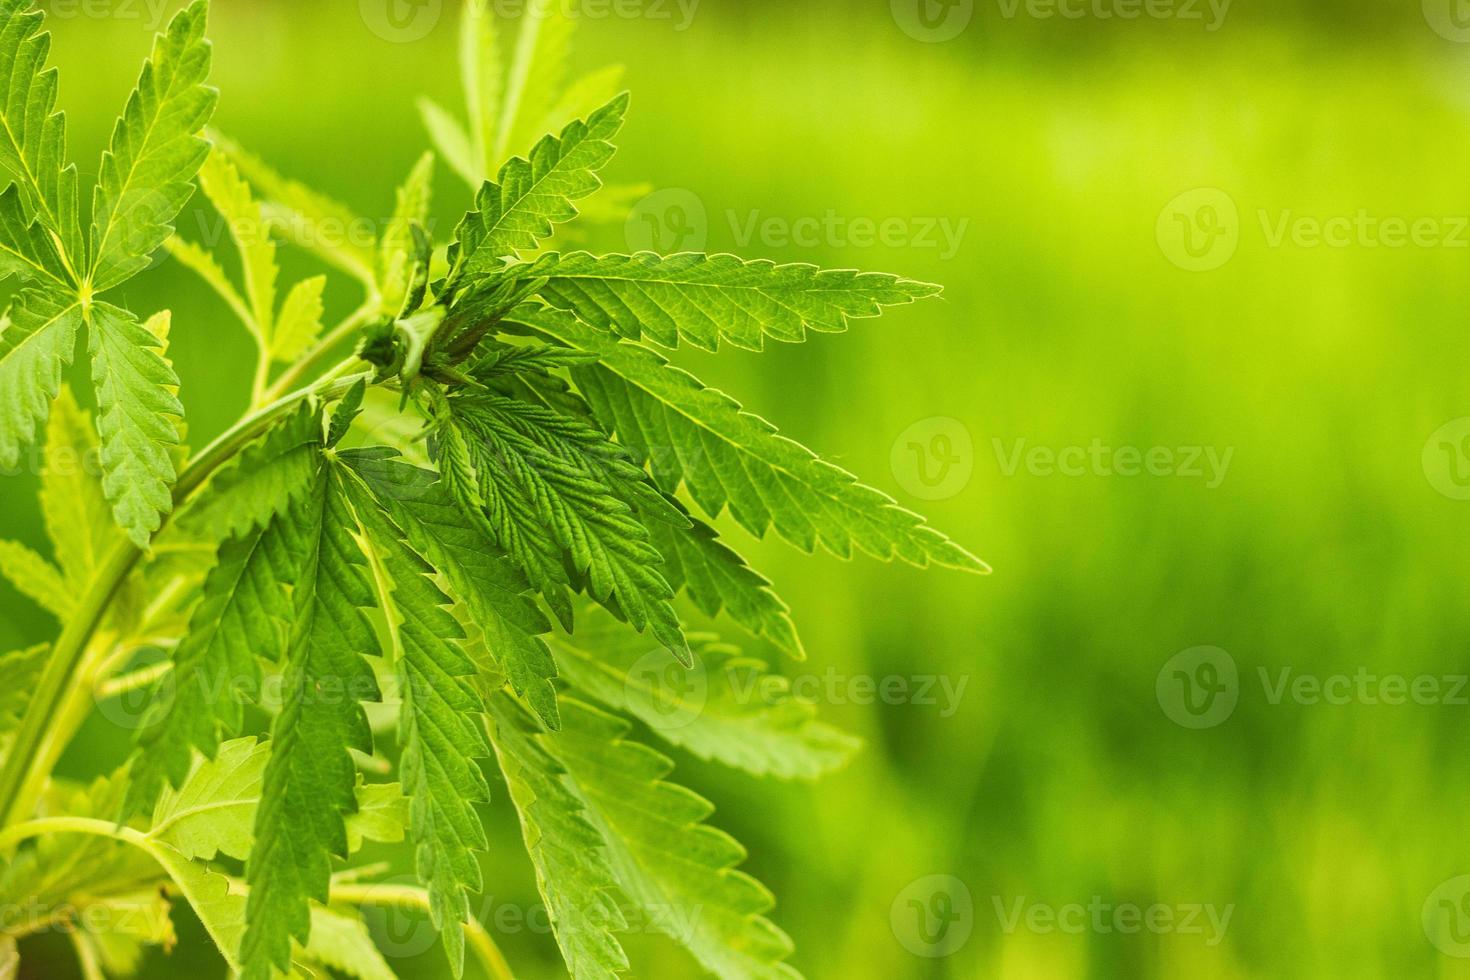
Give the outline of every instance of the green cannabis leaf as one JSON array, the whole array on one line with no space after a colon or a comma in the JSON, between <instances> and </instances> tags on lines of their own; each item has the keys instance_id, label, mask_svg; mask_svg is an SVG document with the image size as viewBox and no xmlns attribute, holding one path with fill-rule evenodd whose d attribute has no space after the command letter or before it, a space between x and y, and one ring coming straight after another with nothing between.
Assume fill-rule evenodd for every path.
<instances>
[{"instance_id":1,"label":"green cannabis leaf","mask_svg":"<svg viewBox=\"0 0 1470 980\"><path fill-rule=\"evenodd\" d=\"M845 766L861 745L856 739L817 720L815 707L792 696L788 680L770 671L768 665L709 634L691 635L698 667L692 676L651 655L647 647L610 622L594 620L584 625L575 636L552 641L564 676L579 695L641 720L651 732L699 757L717 761L757 776L814 779Z\"/></svg>"},{"instance_id":2,"label":"green cannabis leaf","mask_svg":"<svg viewBox=\"0 0 1470 980\"><path fill-rule=\"evenodd\" d=\"M807 656L791 609L720 521L813 550L982 572L984 564L923 520L673 364L663 353L796 342L937 294L937 287L894 276L696 254L603 256L560 248L578 235L572 219L614 216L630 193L615 188L591 208L631 102L611 68L566 83L572 22L552 0L534 0L510 33L482 0L466 0L458 47L466 116L420 104L438 152L419 155L392 198L392 216L376 230L345 207L211 131L205 0L189 4L156 40L101 163L89 215L82 215L41 14L19 0L0 0L0 269L17 286L0 328L0 466L10 466L45 433L40 501L48 542L0 541L0 572L63 625L54 641L0 657L0 901L109 912L72 936L87 977L128 976L151 948L175 944L171 898L187 902L231 971L249 980L324 974L392 978L360 912L377 904L428 916L458 976L469 953L497 979L512 969L473 911L492 841L478 809L493 796L512 810L570 976L609 979L633 969L629 931L660 931L718 978L794 978L791 941L771 919L774 897L740 869L745 849L706 822L714 806L670 779L675 762L639 741L644 731L676 751L765 778L815 780L846 765L860 743L819 719L768 659ZM168 357L170 314L130 310L116 292L163 248L203 280L256 344L249 402L238 420L196 452L187 448L179 379ZM93 705L126 696L144 702L127 764L82 789L64 782L54 768ZM172 233L196 177L233 243L233 260ZM468 184L474 197L449 241L433 236L435 167L441 160ZM97 409L85 412L62 379L84 335ZM693 613L734 623L761 649L749 655L693 624ZM20 970L22 933L0 920L0 978ZM364 294L359 308L333 327L323 323L344 278ZM301 248L323 269L285 286L283 248Z\"/></svg>"},{"instance_id":3,"label":"green cannabis leaf","mask_svg":"<svg viewBox=\"0 0 1470 980\"><path fill-rule=\"evenodd\" d=\"M835 554L848 558L856 548L884 561L897 557L922 567L931 563L976 572L986 570L979 560L878 491L859 484L856 478L781 435L767 421L744 411L737 402L669 364L662 356L563 313L529 310L516 316L528 327L598 358L595 363L571 369L578 385L602 421L641 462L655 459L654 475L671 493L682 485L709 516L717 517L727 508L738 523L759 537L773 526L782 537L810 553L819 543ZM646 433L668 433L670 446L647 439Z\"/></svg>"},{"instance_id":4,"label":"green cannabis leaf","mask_svg":"<svg viewBox=\"0 0 1470 980\"><path fill-rule=\"evenodd\" d=\"M804 342L807 331L842 332L849 319L878 316L882 308L937 295L938 287L881 274L818 270L817 266L748 262L731 255L682 254L665 258L651 253L599 257L584 253L546 255L523 271L527 277L546 280L537 294L552 306L573 312L586 323L630 339L648 338L673 349L683 340L713 352L722 340L745 349L760 351L767 337L784 342Z\"/></svg>"},{"instance_id":5,"label":"green cannabis leaf","mask_svg":"<svg viewBox=\"0 0 1470 980\"><path fill-rule=\"evenodd\" d=\"M621 129L629 101L627 96L619 96L583 121L571 122L558 137L548 135L532 150L529 160L514 158L503 167L496 182L486 182L476 199L476 210L467 214L457 232L457 242L451 250L451 263L469 279L501 272L504 260L535 248L537 241L551 236L554 223L568 222L578 216L574 202L591 195L602 186L596 174L615 154L611 141Z\"/></svg>"},{"instance_id":6,"label":"green cannabis leaf","mask_svg":"<svg viewBox=\"0 0 1470 980\"><path fill-rule=\"evenodd\" d=\"M272 750L246 875L251 891L241 955L246 980L269 980L271 966L285 971L290 965L290 940L308 941L310 930L309 900L328 901L331 856L348 856L345 816L355 809L356 768L348 749L372 754L372 736L360 702L379 699L378 683L363 656L378 653L376 639L363 610L374 604L362 557L350 532L352 517L339 472L323 472L292 516L304 544L292 593L292 629L287 648L283 706L271 729Z\"/></svg>"},{"instance_id":7,"label":"green cannabis leaf","mask_svg":"<svg viewBox=\"0 0 1470 980\"><path fill-rule=\"evenodd\" d=\"M209 152L209 145L198 135L213 112L217 95L204 85L210 66L210 52L204 37L207 1L197 0L177 16L157 42L120 119L116 124L109 149L104 153L98 186L94 195L90 247L92 260L86 286L99 293L114 287L142 270L171 233L171 221L192 194L192 180Z\"/></svg>"},{"instance_id":8,"label":"green cannabis leaf","mask_svg":"<svg viewBox=\"0 0 1470 980\"><path fill-rule=\"evenodd\" d=\"M800 975L782 962L793 950L792 941L763 915L775 904L772 895L760 883L735 869L747 854L734 839L702 823L714 807L697 795L664 779L673 769L673 761L627 738L629 723L569 698L565 704L566 729L557 739L543 739L543 744L563 765L581 803L607 845L614 873L625 894L637 905L650 926L688 949L703 968L720 978L792 978Z\"/></svg>"},{"instance_id":9,"label":"green cannabis leaf","mask_svg":"<svg viewBox=\"0 0 1470 980\"><path fill-rule=\"evenodd\" d=\"M413 547L356 474L343 480L373 567L379 605L387 612L402 699L399 733L402 777L412 803L410 826L419 877L427 884L434 924L439 927L457 973L463 962L463 936L460 926L469 916L469 894L480 890L482 880L475 852L489 846L473 804L489 799L489 788L475 760L491 755L478 719L482 707L473 682L480 671L465 649L466 633L450 612L452 601L433 581L434 568Z\"/></svg>"},{"instance_id":10,"label":"green cannabis leaf","mask_svg":"<svg viewBox=\"0 0 1470 980\"><path fill-rule=\"evenodd\" d=\"M135 314L95 299L145 269L170 232L170 224L193 191L192 181L209 149L199 134L213 110L216 94L205 85L211 55L204 37L207 1L197 0L178 15L158 38L102 158L88 237L80 232L76 167L64 165L64 118L55 111L57 72L44 69L50 37L41 32L43 16L28 3L6 0L0 7L0 66L6 67L6 90L0 90L0 163L10 180L0 198L0 271L33 283L16 296L0 330L0 461L13 466L22 448L32 442L59 390L61 373L69 364L78 331L86 325L98 402L105 493L118 523L142 549L172 506L170 489L177 475L169 453L178 442L178 379L162 353L163 339L149 332Z\"/></svg>"},{"instance_id":11,"label":"green cannabis leaf","mask_svg":"<svg viewBox=\"0 0 1470 980\"><path fill-rule=\"evenodd\" d=\"M523 837L536 872L538 887L551 915L557 941L573 980L614 977L628 968L628 959L615 935L629 925L617 901L617 880L604 839L590 822L584 808L564 778L564 769L534 737L533 722L513 703L497 694L488 699L495 751L520 818Z\"/></svg>"}]
</instances>

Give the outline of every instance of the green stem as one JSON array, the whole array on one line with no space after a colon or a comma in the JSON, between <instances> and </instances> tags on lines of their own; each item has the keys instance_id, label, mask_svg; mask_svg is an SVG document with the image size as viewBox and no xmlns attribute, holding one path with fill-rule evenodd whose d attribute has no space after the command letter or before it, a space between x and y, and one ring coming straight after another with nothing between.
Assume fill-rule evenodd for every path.
<instances>
[{"instance_id":1,"label":"green stem","mask_svg":"<svg viewBox=\"0 0 1470 980\"><path fill-rule=\"evenodd\" d=\"M72 931L69 936L78 959L79 966L85 980L107 980L103 971L96 952L88 935L80 931Z\"/></svg>"},{"instance_id":2,"label":"green stem","mask_svg":"<svg viewBox=\"0 0 1470 980\"><path fill-rule=\"evenodd\" d=\"M99 677L95 687L95 694L98 699L110 699L146 687L169 673L173 668L173 661L164 660L119 677L111 678Z\"/></svg>"},{"instance_id":3,"label":"green stem","mask_svg":"<svg viewBox=\"0 0 1470 980\"><path fill-rule=\"evenodd\" d=\"M265 389L261 399L267 401L277 398L297 385L333 353L337 347L351 338L380 311L382 299L374 292L369 295L361 306L323 337L300 359L283 373L274 384Z\"/></svg>"},{"instance_id":4,"label":"green stem","mask_svg":"<svg viewBox=\"0 0 1470 980\"><path fill-rule=\"evenodd\" d=\"M429 894L422 888L381 884L334 884L330 892L332 901L356 905L376 905L411 909L428 914L430 910ZM483 925L471 916L463 924L466 937L488 975L494 980L514 980L513 973L499 948Z\"/></svg>"},{"instance_id":5,"label":"green stem","mask_svg":"<svg viewBox=\"0 0 1470 980\"><path fill-rule=\"evenodd\" d=\"M94 677L87 676L86 663L90 641L119 590L144 553L124 538L109 552L56 643L0 772L0 828L14 824L32 814L53 766L91 708ZM363 375L344 377L356 363L355 358L343 362L316 382L247 415L197 455L181 473L172 496L177 510L212 474L275 421L311 395L329 397L343 393Z\"/></svg>"},{"instance_id":6,"label":"green stem","mask_svg":"<svg viewBox=\"0 0 1470 980\"><path fill-rule=\"evenodd\" d=\"M110 821L83 817L50 817L20 823L0 832L0 854L6 853L25 840L37 837L64 834L76 834L101 837L129 844L149 854L172 879L173 873L163 851L152 834ZM360 906L372 905L405 908L429 913L431 906L427 891L417 887L380 884L357 884L333 883L328 902ZM480 922L471 917L462 924L472 949L492 980L514 980L513 973L494 940Z\"/></svg>"},{"instance_id":7,"label":"green stem","mask_svg":"<svg viewBox=\"0 0 1470 980\"><path fill-rule=\"evenodd\" d=\"M264 345L259 345L256 369L252 385L251 402L252 407L259 405L265 400L265 394L269 386L270 369L272 364L272 358L270 352Z\"/></svg>"},{"instance_id":8,"label":"green stem","mask_svg":"<svg viewBox=\"0 0 1470 980\"><path fill-rule=\"evenodd\" d=\"M60 816L38 819L16 824L0 832L0 853L7 852L23 841L36 837L70 833L102 837L128 843L155 854L153 843L146 834L133 828L110 821L93 818Z\"/></svg>"}]
</instances>

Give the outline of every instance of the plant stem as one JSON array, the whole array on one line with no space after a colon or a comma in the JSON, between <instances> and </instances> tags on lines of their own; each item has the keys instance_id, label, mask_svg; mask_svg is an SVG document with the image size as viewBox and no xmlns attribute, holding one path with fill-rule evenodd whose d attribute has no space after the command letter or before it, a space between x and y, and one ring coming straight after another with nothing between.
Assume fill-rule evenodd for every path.
<instances>
[{"instance_id":1,"label":"plant stem","mask_svg":"<svg viewBox=\"0 0 1470 980\"><path fill-rule=\"evenodd\" d=\"M6 852L25 840L42 836L73 834L101 837L129 844L142 850L158 861L162 869L172 877L168 862L163 857L165 850L156 841L157 828L148 833L110 821L93 818L64 816L37 819L14 825L0 832L0 855ZM427 890L411 886L374 884L334 883L331 888L329 902L365 906L369 905L412 909L428 914L431 907ZM472 916L461 924L472 948L491 980L515 980L510 967L494 940L480 922Z\"/></svg>"},{"instance_id":2,"label":"plant stem","mask_svg":"<svg viewBox=\"0 0 1470 980\"><path fill-rule=\"evenodd\" d=\"M251 403L252 407L259 405L265 400L265 394L269 386L269 378L272 359L268 349L261 345L258 351L256 369L252 385Z\"/></svg>"},{"instance_id":3,"label":"plant stem","mask_svg":"<svg viewBox=\"0 0 1470 980\"><path fill-rule=\"evenodd\" d=\"M422 888L381 884L333 884L331 891L331 901L360 905L388 906L418 910L428 914L430 907L428 893ZM463 923L465 934L481 963L492 980L514 980L513 973L499 948L483 925L472 916Z\"/></svg>"},{"instance_id":4,"label":"plant stem","mask_svg":"<svg viewBox=\"0 0 1470 980\"><path fill-rule=\"evenodd\" d=\"M106 699L119 696L147 686L170 672L173 668L173 661L163 660L119 677L109 679L99 676L95 688L95 694L98 699Z\"/></svg>"},{"instance_id":5,"label":"plant stem","mask_svg":"<svg viewBox=\"0 0 1470 980\"><path fill-rule=\"evenodd\" d=\"M290 390L313 370L329 357L335 348L352 337L379 312L382 300L375 292L368 296L362 305L322 338L300 359L283 373L274 384L265 389L258 401L268 401L280 397L283 393Z\"/></svg>"},{"instance_id":6,"label":"plant stem","mask_svg":"<svg viewBox=\"0 0 1470 980\"><path fill-rule=\"evenodd\" d=\"M87 652L94 634L121 587L144 553L127 539L120 540L107 555L55 645L0 772L0 829L29 817L60 754L86 716L91 704L94 679L86 669ZM346 391L360 376L344 377L357 362L354 357L342 363L315 382L245 416L195 457L180 475L172 494L176 510L219 468L275 421L311 395L329 397Z\"/></svg>"},{"instance_id":7,"label":"plant stem","mask_svg":"<svg viewBox=\"0 0 1470 980\"><path fill-rule=\"evenodd\" d=\"M129 843L146 850L151 850L151 841L142 832L128 826L94 818L61 816L38 819L14 825L0 833L0 853L4 853L23 841L35 837L68 833L102 837Z\"/></svg>"}]
</instances>

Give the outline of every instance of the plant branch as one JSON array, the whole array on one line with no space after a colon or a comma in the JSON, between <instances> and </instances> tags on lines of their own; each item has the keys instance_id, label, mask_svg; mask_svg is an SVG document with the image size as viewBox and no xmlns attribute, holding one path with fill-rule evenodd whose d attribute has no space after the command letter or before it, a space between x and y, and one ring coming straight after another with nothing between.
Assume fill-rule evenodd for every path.
<instances>
[{"instance_id":1,"label":"plant branch","mask_svg":"<svg viewBox=\"0 0 1470 980\"><path fill-rule=\"evenodd\" d=\"M410 886L379 884L334 884L331 889L331 900L360 906L371 905L404 908L430 913L429 894L423 889ZM488 975L494 980L515 980L512 971L493 938L479 921L471 916L462 924L466 936Z\"/></svg>"},{"instance_id":2,"label":"plant branch","mask_svg":"<svg viewBox=\"0 0 1470 980\"><path fill-rule=\"evenodd\" d=\"M273 361L270 351L263 343L258 346L256 369L252 385L251 406L260 405L265 400L265 394L269 387L270 369Z\"/></svg>"},{"instance_id":3,"label":"plant branch","mask_svg":"<svg viewBox=\"0 0 1470 980\"><path fill-rule=\"evenodd\" d=\"M92 680L85 668L90 641L120 589L144 553L124 537L111 549L58 639L35 690L0 773L0 827L7 827L31 815L47 778L65 746L85 718L92 696ZM219 468L275 421L311 395L329 397L344 392L363 375L347 376L357 362L353 357L327 373L323 378L245 416L196 456L180 475L172 494L176 510Z\"/></svg>"},{"instance_id":4,"label":"plant branch","mask_svg":"<svg viewBox=\"0 0 1470 980\"><path fill-rule=\"evenodd\" d=\"M297 385L330 356L339 345L350 339L379 312L382 300L375 291L368 295L363 304L324 336L300 359L283 373L274 384L265 389L260 400L267 401L277 398Z\"/></svg>"},{"instance_id":5,"label":"plant branch","mask_svg":"<svg viewBox=\"0 0 1470 980\"><path fill-rule=\"evenodd\" d=\"M100 675L95 686L95 694L98 699L110 699L143 688L168 674L173 668L173 661L163 660L120 676L109 678Z\"/></svg>"},{"instance_id":6,"label":"plant branch","mask_svg":"<svg viewBox=\"0 0 1470 980\"><path fill-rule=\"evenodd\" d=\"M153 835L128 826L94 818L61 816L37 819L14 825L0 832L0 853L6 853L25 840L43 836L74 834L100 837L126 843L148 853L171 878L172 873ZM400 885L335 883L331 888L329 902L360 906L398 907L429 913L431 906L426 889ZM483 925L471 915L462 925L466 936L491 980L515 980L506 958Z\"/></svg>"}]
</instances>

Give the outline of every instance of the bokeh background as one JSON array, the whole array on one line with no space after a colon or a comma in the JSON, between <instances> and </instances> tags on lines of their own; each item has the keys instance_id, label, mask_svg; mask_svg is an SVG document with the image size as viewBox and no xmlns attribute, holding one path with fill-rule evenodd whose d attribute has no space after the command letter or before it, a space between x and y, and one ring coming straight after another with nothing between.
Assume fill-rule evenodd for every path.
<instances>
[{"instance_id":1,"label":"bokeh background","mask_svg":"<svg viewBox=\"0 0 1470 980\"><path fill-rule=\"evenodd\" d=\"M1470 873L1470 691L1465 599L1470 574L1469 417L1470 11L1460 1L1155 3L1138 19L1105 18L1129 0L1088 0L1066 9L1000 0L918 8L932 0L701 0L688 21L672 2L642 1L638 15L585 18L575 64L625 63L635 107L610 179L650 183L655 222L676 202L711 251L899 273L945 284L945 297L799 346L682 362L944 528L995 566L989 579L798 555L773 540L746 549L794 608L812 658L785 672L843 678L939 678L959 699L868 705L822 695L824 715L869 743L852 768L815 786L764 784L681 759L681 776L719 804L714 821L749 845L749 868L780 896L775 918L798 943L793 963L811 978L1470 976L1470 916L1460 875ZM419 38L381 37L370 1L215 0L217 124L276 165L375 217L389 213L392 189L427 144L413 102L423 92L456 106L454 2ZM158 0L50 4L73 154L89 174L145 51ZM174 310L173 351L196 440L223 429L247 399L251 351L221 305L174 263L128 285L132 308ZM533 886L501 791L488 813L503 845L485 863L495 904L533 905ZM42 546L32 473L0 481L0 533ZM523 977L561 976L549 936L519 929L496 936ZM0 584L0 646L47 640L54 624ZM100 721L86 729L64 766L79 777L121 761L126 742ZM687 977L694 969L668 944L631 942L640 976ZM441 167L435 213L445 235L468 204L464 185ZM34 943L30 977L74 976L64 943ZM219 963L190 955L148 960L148 977L211 975ZM641 219L598 229L588 244L608 252L644 245ZM1154 472L1124 475L1092 447L1156 452ZM393 961L405 976L445 976L439 950ZM790 241L781 231L806 217L822 222L817 234ZM918 911L950 912L943 932L926 932ZM328 302L345 314L357 295L339 282ZM1403 699L1402 685L1433 677L1435 693ZM888 227L887 241L867 241L863 221ZM1156 928L1127 928L1154 905Z\"/></svg>"}]
</instances>

